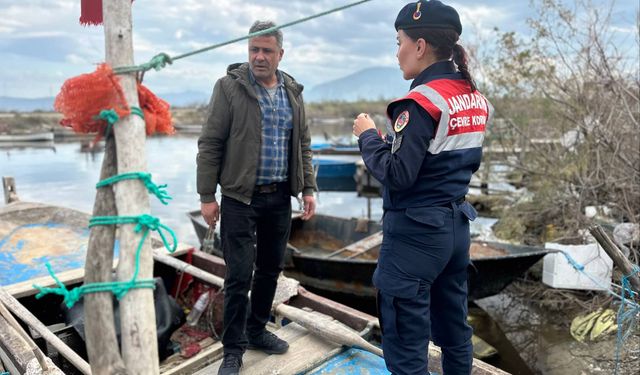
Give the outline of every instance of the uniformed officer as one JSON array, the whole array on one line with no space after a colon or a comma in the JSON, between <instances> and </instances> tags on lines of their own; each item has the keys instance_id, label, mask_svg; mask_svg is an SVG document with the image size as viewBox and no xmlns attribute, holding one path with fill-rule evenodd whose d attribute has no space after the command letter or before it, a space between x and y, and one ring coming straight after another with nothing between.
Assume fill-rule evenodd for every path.
<instances>
[{"instance_id":1,"label":"uniformed officer","mask_svg":"<svg viewBox=\"0 0 640 375\"><path fill-rule=\"evenodd\" d=\"M384 237L373 281L378 290L379 316L383 333L382 346L387 367L394 374L426 374L428 362L427 352L429 339L442 348L442 363L444 374L470 374L472 365L472 329L467 323L467 272L470 242L469 221L475 219L476 213L472 206L464 200L472 174L478 169L481 159L484 134L492 109L488 101L478 91L468 70L466 52L457 42L462 29L458 13L453 8L435 0L412 2L401 9L395 22L398 44L397 58L405 79L412 80L411 89L406 96L389 104L387 111L390 121L386 138L381 138L368 114L360 114L354 121L353 133L358 137L363 159L371 174L383 184L383 227Z\"/></svg>"}]
</instances>

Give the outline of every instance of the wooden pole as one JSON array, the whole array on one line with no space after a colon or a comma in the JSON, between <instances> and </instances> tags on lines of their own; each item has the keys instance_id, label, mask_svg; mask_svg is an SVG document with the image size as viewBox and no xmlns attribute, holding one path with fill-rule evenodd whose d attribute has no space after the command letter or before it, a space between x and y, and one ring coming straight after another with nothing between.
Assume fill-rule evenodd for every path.
<instances>
[{"instance_id":1,"label":"wooden pole","mask_svg":"<svg viewBox=\"0 0 640 375\"><path fill-rule=\"evenodd\" d=\"M156 323L152 289L140 288L129 291L120 302L121 330L121 351L127 371L131 374L159 374L159 364L157 344ZM134 65L132 39L131 0L103 0L103 12L106 49L106 60L112 67L129 66ZM118 173L137 172L146 172L145 133L144 120L134 114L123 119L114 125L116 144ZM119 216L136 216L150 212L148 192L140 180L125 180L115 184L114 188L117 211ZM134 224L119 225L120 250L117 277L121 282L130 280L136 267L135 251L143 233L134 233ZM135 73L118 76L127 102L130 107L139 107ZM153 263L150 242L146 240L141 252L139 263L139 279L152 279Z\"/></svg>"},{"instance_id":2,"label":"wooden pole","mask_svg":"<svg viewBox=\"0 0 640 375\"><path fill-rule=\"evenodd\" d=\"M306 328L311 332L329 341L343 345L358 347L381 357L383 356L383 350L369 343L356 333L341 325L328 320L319 319L303 310L282 303L275 307L275 312L297 323Z\"/></svg>"},{"instance_id":3,"label":"wooden pole","mask_svg":"<svg viewBox=\"0 0 640 375\"><path fill-rule=\"evenodd\" d=\"M160 250L155 249L153 254L154 260L174 268L175 269L182 272L187 273L215 286L222 287L224 283L224 279L205 271L190 264L165 254Z\"/></svg>"},{"instance_id":4,"label":"wooden pole","mask_svg":"<svg viewBox=\"0 0 640 375\"><path fill-rule=\"evenodd\" d=\"M70 348L60 339L54 334L27 309L23 306L12 296L0 287L0 301L14 314L36 331L62 355L67 359L79 370L84 374L89 375L91 374L91 369L89 364Z\"/></svg>"},{"instance_id":5,"label":"wooden pole","mask_svg":"<svg viewBox=\"0 0 640 375\"><path fill-rule=\"evenodd\" d=\"M113 302L113 295L109 293L93 293L85 296L85 334L87 351L93 374L98 375L126 375L126 370L119 349L114 321ZM85 264L85 283L112 281L113 252L115 240L115 226L96 226L91 228ZM117 215L113 190L110 185L97 189L94 205L93 216L108 216ZM116 151L115 140L113 136L107 136L105 143L105 152L100 177L100 181L116 174Z\"/></svg>"},{"instance_id":6,"label":"wooden pole","mask_svg":"<svg viewBox=\"0 0 640 375\"><path fill-rule=\"evenodd\" d=\"M15 182L13 177L2 177L5 204L8 204L17 201L19 201L16 190L15 186Z\"/></svg>"},{"instance_id":7,"label":"wooden pole","mask_svg":"<svg viewBox=\"0 0 640 375\"><path fill-rule=\"evenodd\" d=\"M618 268L626 275L632 274L633 270L633 264L626 258L622 252L599 225L595 224L589 228L589 231L611 258ZM640 278L636 275L629 278L631 285L635 291L640 292Z\"/></svg>"}]
</instances>

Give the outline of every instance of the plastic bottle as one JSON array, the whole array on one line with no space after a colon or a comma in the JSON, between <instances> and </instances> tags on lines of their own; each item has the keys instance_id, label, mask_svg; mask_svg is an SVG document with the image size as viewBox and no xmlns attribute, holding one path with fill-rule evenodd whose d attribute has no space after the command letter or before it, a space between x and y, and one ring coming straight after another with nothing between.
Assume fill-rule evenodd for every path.
<instances>
[{"instance_id":1,"label":"plastic bottle","mask_svg":"<svg viewBox=\"0 0 640 375\"><path fill-rule=\"evenodd\" d=\"M209 303L210 297L210 292L205 290L198 298L192 309L188 315L186 319L188 325L192 326L196 325L199 319Z\"/></svg>"}]
</instances>

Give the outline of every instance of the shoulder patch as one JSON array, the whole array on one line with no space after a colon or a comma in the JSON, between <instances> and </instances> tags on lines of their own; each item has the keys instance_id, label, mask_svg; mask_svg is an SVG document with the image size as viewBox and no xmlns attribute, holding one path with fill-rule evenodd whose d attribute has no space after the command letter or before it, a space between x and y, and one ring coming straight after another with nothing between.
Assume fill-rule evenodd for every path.
<instances>
[{"instance_id":1,"label":"shoulder patch","mask_svg":"<svg viewBox=\"0 0 640 375\"><path fill-rule=\"evenodd\" d=\"M409 111L405 110L398 116L395 122L394 127L394 131L398 132L402 131L409 122Z\"/></svg>"}]
</instances>

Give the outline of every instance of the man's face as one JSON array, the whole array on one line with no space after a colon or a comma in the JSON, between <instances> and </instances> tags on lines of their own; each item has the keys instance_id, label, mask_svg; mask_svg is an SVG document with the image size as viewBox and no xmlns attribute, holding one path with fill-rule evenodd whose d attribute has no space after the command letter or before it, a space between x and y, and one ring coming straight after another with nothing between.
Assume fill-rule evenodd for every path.
<instances>
[{"instance_id":1,"label":"man's face","mask_svg":"<svg viewBox=\"0 0 640 375\"><path fill-rule=\"evenodd\" d=\"M255 77L258 81L270 80L275 78L278 65L282 58L284 50L279 47L275 36L257 36L249 40L249 63L252 71Z\"/></svg>"}]
</instances>

